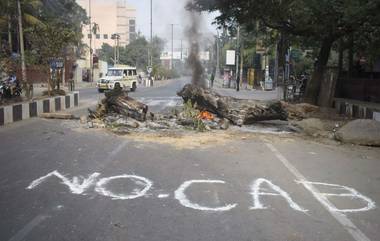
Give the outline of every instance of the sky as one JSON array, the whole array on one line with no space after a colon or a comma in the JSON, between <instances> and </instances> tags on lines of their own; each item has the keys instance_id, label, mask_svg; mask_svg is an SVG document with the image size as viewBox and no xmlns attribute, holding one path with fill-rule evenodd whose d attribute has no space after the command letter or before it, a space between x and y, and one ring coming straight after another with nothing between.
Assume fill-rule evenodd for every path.
<instances>
[{"instance_id":1,"label":"sky","mask_svg":"<svg viewBox=\"0 0 380 241\"><path fill-rule=\"evenodd\" d=\"M186 12L184 8L186 0L153 0L153 34L170 41L171 37L171 28L170 24L175 24L174 29L175 40L174 42L175 48L178 48L181 39L184 39L183 33L186 27ZM127 3L133 6L137 9L137 29L142 32L142 34L148 37L150 36L150 0L127 0ZM217 14L204 13L203 16L202 32L207 32L216 33L216 26L211 24Z\"/></svg>"}]
</instances>

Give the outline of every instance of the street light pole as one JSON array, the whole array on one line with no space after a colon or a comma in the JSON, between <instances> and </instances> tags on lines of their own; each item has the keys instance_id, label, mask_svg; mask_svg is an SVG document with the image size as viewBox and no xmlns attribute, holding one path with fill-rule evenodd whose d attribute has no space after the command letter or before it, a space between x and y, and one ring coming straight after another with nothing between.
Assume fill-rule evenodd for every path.
<instances>
[{"instance_id":1,"label":"street light pole","mask_svg":"<svg viewBox=\"0 0 380 241\"><path fill-rule=\"evenodd\" d=\"M180 57L182 63L183 57L183 39L179 40L181 41L181 56Z\"/></svg>"},{"instance_id":2,"label":"street light pole","mask_svg":"<svg viewBox=\"0 0 380 241\"><path fill-rule=\"evenodd\" d=\"M219 36L219 32L217 31L216 48L217 48L216 51L216 72L215 74L216 78L220 78L220 49Z\"/></svg>"},{"instance_id":3,"label":"street light pole","mask_svg":"<svg viewBox=\"0 0 380 241\"><path fill-rule=\"evenodd\" d=\"M22 16L20 0L17 1L18 12L18 16L19 34L20 47L21 63L22 79L26 92L26 96L29 100L30 96L30 89L27 82L27 76L25 62L24 42L23 34L22 17Z\"/></svg>"},{"instance_id":4,"label":"street light pole","mask_svg":"<svg viewBox=\"0 0 380 241\"><path fill-rule=\"evenodd\" d=\"M240 26L238 26L237 31L237 38L236 55L236 83L237 87L236 85L236 90L239 91L239 84L240 80L239 69L239 63L240 47Z\"/></svg>"},{"instance_id":5,"label":"street light pole","mask_svg":"<svg viewBox=\"0 0 380 241\"><path fill-rule=\"evenodd\" d=\"M171 24L171 33L172 37L171 46L171 69L173 70L174 53L174 24Z\"/></svg>"},{"instance_id":6,"label":"street light pole","mask_svg":"<svg viewBox=\"0 0 380 241\"><path fill-rule=\"evenodd\" d=\"M152 3L153 5L153 0L150 0L150 43L149 58L150 56L149 62L150 64L148 65L152 66L153 64L153 8Z\"/></svg>"},{"instance_id":7,"label":"street light pole","mask_svg":"<svg viewBox=\"0 0 380 241\"><path fill-rule=\"evenodd\" d=\"M89 20L90 40L90 73L89 82L92 82L93 80L93 57L92 40L92 22L91 5L91 0L89 0Z\"/></svg>"}]
</instances>

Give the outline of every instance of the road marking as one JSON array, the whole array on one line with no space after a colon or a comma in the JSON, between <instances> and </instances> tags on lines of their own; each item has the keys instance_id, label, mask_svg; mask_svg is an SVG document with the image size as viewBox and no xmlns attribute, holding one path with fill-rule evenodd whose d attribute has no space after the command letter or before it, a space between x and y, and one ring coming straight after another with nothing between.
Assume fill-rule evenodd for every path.
<instances>
[{"instance_id":1,"label":"road marking","mask_svg":"<svg viewBox=\"0 0 380 241\"><path fill-rule=\"evenodd\" d=\"M368 211L373 209L376 208L375 202L373 201L369 198L363 195L354 189L349 187L335 184L331 184L318 182L308 182L296 181L299 183L303 185L313 194L315 198L319 200L319 195L326 198L320 200L321 202L325 202L325 204L331 211L345 213L359 212ZM366 203L368 204L364 207L362 208L350 209L339 209L333 205L332 204L331 202L326 202L327 201L329 196L336 197L347 197L351 199L351 200L356 199L360 199ZM348 191L348 192L336 194L337 193L318 193L318 195L316 195L310 187L315 186L319 186L324 186L331 187L337 190L341 190Z\"/></svg>"},{"instance_id":2,"label":"road marking","mask_svg":"<svg viewBox=\"0 0 380 241\"><path fill-rule=\"evenodd\" d=\"M215 212L228 211L236 207L237 206L236 202L235 204L230 204L225 206L219 207L214 207L216 208L210 207L202 206L196 203L194 203L190 201L185 193L186 189L190 187L193 184L205 183L220 184L225 184L225 182L221 180L191 180L183 183L175 192L175 197L180 203L182 205L189 208L202 211L213 211Z\"/></svg>"},{"instance_id":3,"label":"road marking","mask_svg":"<svg viewBox=\"0 0 380 241\"><path fill-rule=\"evenodd\" d=\"M272 152L283 165L301 182L308 183L306 188L309 192L310 190L314 196L319 202L343 227L356 241L371 241L359 228L355 226L352 222L345 214L331 210L331 207L335 207L325 196L321 195L321 192L308 181L286 158L286 157L281 154L271 143L263 138L263 140L268 149L272 151Z\"/></svg>"},{"instance_id":4,"label":"road marking","mask_svg":"<svg viewBox=\"0 0 380 241\"><path fill-rule=\"evenodd\" d=\"M121 151L126 147L129 142L130 141L126 140L124 141L117 146L112 152L110 152L107 158L107 161L112 161L113 158Z\"/></svg>"},{"instance_id":5,"label":"road marking","mask_svg":"<svg viewBox=\"0 0 380 241\"><path fill-rule=\"evenodd\" d=\"M96 185L95 191L104 196L110 197L114 200L126 200L135 199L146 195L146 193L150 190L153 185L153 182L144 177L142 177L134 175L119 175L121 176L116 176L107 178L103 178L98 181ZM117 194L111 191L107 190L105 186L111 181L117 179L131 179L138 185L140 185L145 186L141 189L138 189L134 190L132 194L128 195L124 194Z\"/></svg>"},{"instance_id":6,"label":"road marking","mask_svg":"<svg viewBox=\"0 0 380 241\"><path fill-rule=\"evenodd\" d=\"M62 183L69 187L70 191L74 194L84 194L84 192L96 182L97 177L99 177L100 173L95 172L87 178L79 177L75 177L71 180L60 173L56 170L38 179L33 181L26 189L30 190L35 188L39 185L44 182L51 177L55 176L56 177L62 180Z\"/></svg>"},{"instance_id":7,"label":"road marking","mask_svg":"<svg viewBox=\"0 0 380 241\"><path fill-rule=\"evenodd\" d=\"M268 180L263 178L259 178L252 183L251 188L251 193L253 197L254 203L254 205L249 209L253 210L262 209L267 209L260 201L260 196L281 196L287 201L291 208L297 211L303 212L307 212L308 210L303 208L293 201L289 194L282 189L278 186L273 184L272 182ZM261 192L261 187L265 182L272 189L277 193L275 193Z\"/></svg>"},{"instance_id":8,"label":"road marking","mask_svg":"<svg viewBox=\"0 0 380 241\"><path fill-rule=\"evenodd\" d=\"M160 199L168 198L170 195L168 194L159 194L158 197Z\"/></svg>"},{"instance_id":9,"label":"road marking","mask_svg":"<svg viewBox=\"0 0 380 241\"><path fill-rule=\"evenodd\" d=\"M8 240L11 241L22 241L32 230L46 219L50 217L51 216L43 215L38 215L26 225L10 239Z\"/></svg>"}]
</instances>

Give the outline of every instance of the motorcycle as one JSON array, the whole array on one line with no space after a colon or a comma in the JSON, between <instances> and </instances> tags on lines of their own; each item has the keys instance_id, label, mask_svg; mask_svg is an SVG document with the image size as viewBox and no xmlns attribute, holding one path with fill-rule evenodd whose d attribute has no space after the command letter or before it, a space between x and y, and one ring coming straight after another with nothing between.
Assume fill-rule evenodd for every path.
<instances>
[{"instance_id":1,"label":"motorcycle","mask_svg":"<svg viewBox=\"0 0 380 241\"><path fill-rule=\"evenodd\" d=\"M0 90L1 100L7 99L12 97L10 86L4 81L3 81L0 86Z\"/></svg>"},{"instance_id":2,"label":"motorcycle","mask_svg":"<svg viewBox=\"0 0 380 241\"><path fill-rule=\"evenodd\" d=\"M12 95L17 97L21 96L22 92L22 89L20 85L19 84L15 84L17 85L13 86L12 93Z\"/></svg>"},{"instance_id":3,"label":"motorcycle","mask_svg":"<svg viewBox=\"0 0 380 241\"><path fill-rule=\"evenodd\" d=\"M0 100L1 102L4 98L4 91L3 82L0 82Z\"/></svg>"},{"instance_id":4,"label":"motorcycle","mask_svg":"<svg viewBox=\"0 0 380 241\"><path fill-rule=\"evenodd\" d=\"M9 99L13 97L17 97L21 96L22 92L22 89L20 85L17 81L8 81L10 80L6 81L0 82L0 100Z\"/></svg>"}]
</instances>

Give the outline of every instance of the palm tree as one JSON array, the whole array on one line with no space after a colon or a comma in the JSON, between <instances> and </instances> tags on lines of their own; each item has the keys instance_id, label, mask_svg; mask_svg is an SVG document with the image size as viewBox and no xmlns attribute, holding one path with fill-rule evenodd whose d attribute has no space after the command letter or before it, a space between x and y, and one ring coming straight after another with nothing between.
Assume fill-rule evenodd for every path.
<instances>
[{"instance_id":1,"label":"palm tree","mask_svg":"<svg viewBox=\"0 0 380 241\"><path fill-rule=\"evenodd\" d=\"M7 31L8 35L8 41L9 47L12 52L13 49L13 41L12 41L14 34L12 31L14 25L18 25L18 1L7 0L5 1L0 1L0 31ZM22 15L22 19L24 23L28 26L32 26L38 24L44 24L37 17L39 8L42 6L41 0L20 0L20 4Z\"/></svg>"},{"instance_id":2,"label":"palm tree","mask_svg":"<svg viewBox=\"0 0 380 241\"><path fill-rule=\"evenodd\" d=\"M7 1L1 1L0 6L0 30L7 29L8 37L8 44L10 53L14 52L13 51L13 34L12 30L14 25L17 23L19 32L19 43L20 41L19 49L18 47L21 57L22 83L25 90L26 96L28 98L30 98L30 89L27 80L25 62L24 42L23 23L27 25L31 25L44 24L36 17L39 9L42 5L42 2L39 0L21 0L13 1L9 0Z\"/></svg>"}]
</instances>

